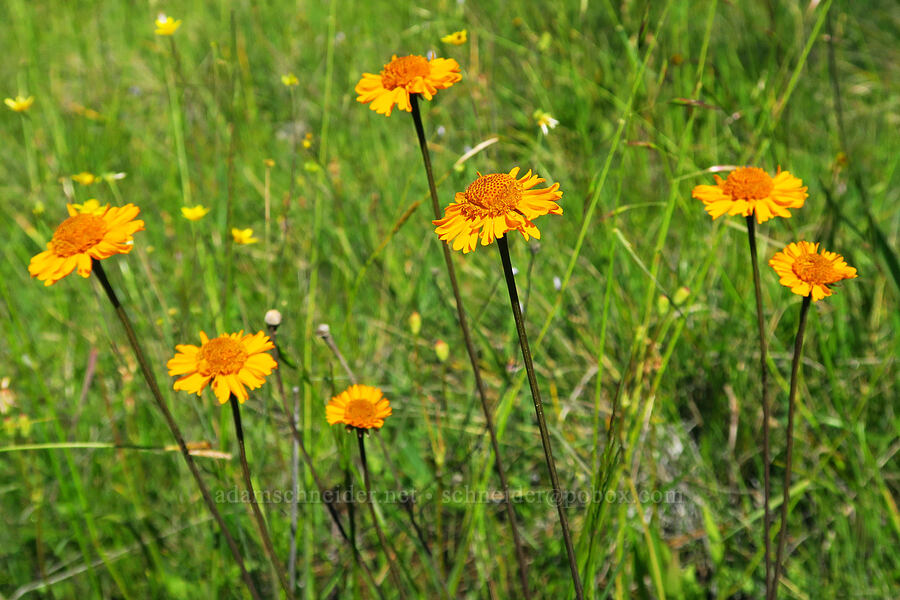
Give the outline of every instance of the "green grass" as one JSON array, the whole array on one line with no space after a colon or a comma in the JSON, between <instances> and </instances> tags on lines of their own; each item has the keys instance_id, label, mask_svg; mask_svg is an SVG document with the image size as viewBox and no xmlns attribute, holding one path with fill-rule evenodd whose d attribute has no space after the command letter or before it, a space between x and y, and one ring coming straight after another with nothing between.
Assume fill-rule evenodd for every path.
<instances>
[{"instance_id":1,"label":"green grass","mask_svg":"<svg viewBox=\"0 0 900 600\"><path fill-rule=\"evenodd\" d=\"M65 214L65 201L135 202L148 226L135 237L135 252L104 262L167 389L165 363L178 343L196 343L199 331L259 331L267 308L280 309L285 384L299 389L301 430L327 487L363 489L353 436L325 424L323 404L349 381L314 329L325 322L360 381L382 387L395 408L380 434L399 480L373 438L368 445L375 490L415 490L414 512L433 553L426 555L402 506L384 501L377 508L398 560L406 597L506 598L517 594L515 557L501 504L465 501L465 495L499 487L427 200L427 186L410 116L400 111L385 119L354 100L353 85L397 54L435 50L461 62L464 80L422 105L442 202L482 173L529 167L562 186L564 215L540 218L541 242L510 239L537 368L563 487L607 500L568 508L588 598L759 598L763 588L761 414L753 287L743 219L711 220L689 193L712 165L782 166L803 179L811 194L804 207L758 228L773 400L773 507L780 505L788 377L800 302L764 263L791 240L808 239L844 255L861 275L810 311L798 405L789 543L782 598L888 598L900 580L897 388L900 200L897 190L900 11L890 2L796 4L700 2L600 3L284 3L280 6L190 1L164 6L11 1L1 37L0 97L34 94L37 102L23 117L0 106L0 373L16 396L0 438L0 597L244 597L239 573L197 490L156 408L117 320L96 281L70 276L46 290L26 269ZM569 597L571 584L553 504L526 495L549 487L497 253L481 248L455 260L499 431L531 569L531 584L545 598ZM319 503L299 505L298 598L373 597ZM291 438L274 384L267 384L242 408L256 490L290 490ZM212 398L165 392L188 441L206 441L233 459L198 458L212 493L243 489L229 409ZM279 589L245 503L219 504L265 597ZM400 598L364 506L352 510L359 546L387 598ZM264 504L277 552L288 561L290 505ZM124 180L82 188L67 176L82 171L128 173ZM184 22L170 44L152 32L160 8ZM269 243L232 247L229 227L250 227ZM193 225L179 214L185 198L213 209ZM561 125L544 137L531 117L537 108L551 113ZM466 27L470 42L460 47L441 45L440 36ZM313 145L292 157L293 137L310 132ZM432 350L437 339L450 343L450 359L442 364ZM405 323L413 310L422 314L422 331L415 337ZM469 148L499 138L459 167L453 166ZM279 79L296 72L301 85L288 90ZM605 426L614 403L618 406L613 437ZM689 292L677 306L671 299L682 286ZM301 464L301 489L314 489ZM274 159L267 188L265 159Z\"/></svg>"}]
</instances>

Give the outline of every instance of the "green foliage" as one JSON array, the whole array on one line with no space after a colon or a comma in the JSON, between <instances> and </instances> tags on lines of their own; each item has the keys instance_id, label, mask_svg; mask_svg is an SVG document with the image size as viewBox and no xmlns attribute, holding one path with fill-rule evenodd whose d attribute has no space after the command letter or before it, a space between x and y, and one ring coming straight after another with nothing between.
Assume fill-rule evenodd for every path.
<instances>
[{"instance_id":1,"label":"green foliage","mask_svg":"<svg viewBox=\"0 0 900 600\"><path fill-rule=\"evenodd\" d=\"M185 436L235 458L197 458L264 596L278 589L245 504L226 499L242 486L229 413L212 398L171 392L164 365L178 343L197 343L198 333L264 329L263 314L274 306L285 316L277 342L291 362L281 370L290 397L297 385L303 438L328 489L361 490L354 439L325 423L324 403L349 383L339 363L314 332L325 322L360 380L383 388L395 411L379 434L392 464L373 438L368 447L382 522L396 553L410 597L455 597L517 597L514 555L502 505L478 494L499 487L427 201L427 189L411 118L399 110L387 119L356 102L353 87L363 72L377 72L392 54L436 52L461 62L464 80L422 105L443 203L476 176L521 165L561 184L563 216L540 218L541 242L510 241L563 486L579 495L568 508L589 598L759 598L763 589L761 415L753 285L742 219L724 217L712 223L690 188L712 181L709 166L750 164L790 170L810 187L806 206L758 228L774 410L774 496L780 499L788 376L800 300L779 284L765 262L788 242L806 238L842 254L860 273L810 313L798 407L786 578L797 597L889 597L900 574L897 451L898 261L897 110L897 8L890 3L619 2L252 3L184 1L164 8L183 24L171 39L153 36L156 4L10 1L0 40L0 96L33 95L36 103L22 115L0 107L0 379L9 378L0 437L0 597L245 597L238 571L155 407L118 322L96 282L73 275L46 289L27 275L29 258L43 249L70 202L136 203L147 226L130 254L103 263L134 321ZM569 597L571 585L517 346L496 252L490 247L454 257L499 430L535 587L543 598ZM319 502L299 503L298 598L373 596ZM291 435L271 381L243 406L250 462L259 491L291 490ZM402 597L387 577L385 557L363 507L341 504L343 522L354 520L357 543L388 598ZM286 562L291 535L289 502L264 505L276 549ZM425 553L402 504L383 499L396 490L416 491L413 513L431 547ZM80 171L128 175L84 187L69 178ZM253 228L260 244L232 246L229 228ZM208 205L212 212L193 224L180 216L185 203ZM462 47L443 45L439 37L466 27L470 40ZM545 137L532 116L544 110L561 123ZM316 487L300 463L300 490L312 495ZM433 353L438 339L451 345L446 363ZM405 325L413 310L423 319L417 336ZM495 137L497 141L460 164L466 151ZM300 86L284 87L281 74L296 73Z\"/></svg>"}]
</instances>

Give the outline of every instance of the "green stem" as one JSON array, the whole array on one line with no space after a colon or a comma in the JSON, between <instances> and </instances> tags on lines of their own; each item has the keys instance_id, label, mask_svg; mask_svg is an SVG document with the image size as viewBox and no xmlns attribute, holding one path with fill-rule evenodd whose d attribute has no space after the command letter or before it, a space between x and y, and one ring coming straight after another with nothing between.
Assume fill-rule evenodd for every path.
<instances>
[{"instance_id":1,"label":"green stem","mask_svg":"<svg viewBox=\"0 0 900 600\"><path fill-rule=\"evenodd\" d=\"M239 446L240 461L245 484L248 490L251 507L263 544L288 599L293 599L293 592L277 555L270 537L265 519L257 503L251 478L251 474L246 456L245 445L238 400L232 393L229 398L232 410L232 414Z\"/></svg>"},{"instance_id":2,"label":"green stem","mask_svg":"<svg viewBox=\"0 0 900 600\"><path fill-rule=\"evenodd\" d=\"M766 597L771 593L771 545L770 534L771 526L770 503L771 492L770 477L770 407L767 381L768 377L767 358L767 348L760 276L755 233L755 217L752 213L746 217L748 236L753 273L760 352L760 372L762 392L763 430L764 494L764 509L765 581Z\"/></svg>"},{"instance_id":3,"label":"green stem","mask_svg":"<svg viewBox=\"0 0 900 600\"><path fill-rule=\"evenodd\" d=\"M456 304L458 320L467 352L472 368L495 459L495 464L500 481L510 530L514 543L520 583L524 600L531 598L528 582L528 570L523 547L518 530L516 515L510 499L508 482L502 460L493 415L488 402L484 384L482 380L475 349L463 304L450 249L447 244L440 243ZM412 114L427 177L435 220L441 218L441 210L436 189L430 157L418 102L418 94L410 94Z\"/></svg>"},{"instance_id":4,"label":"green stem","mask_svg":"<svg viewBox=\"0 0 900 600\"><path fill-rule=\"evenodd\" d=\"M366 503L369 507L373 523L375 529L384 553L388 561L390 575L394 584L402 597L406 598L406 593L398 575L397 568L386 538L378 520L374 505L374 500L372 496L370 477L367 463L364 440L366 430L361 428L356 428L359 450L363 474L366 497Z\"/></svg>"},{"instance_id":5,"label":"green stem","mask_svg":"<svg viewBox=\"0 0 900 600\"><path fill-rule=\"evenodd\" d=\"M803 341L811 299L811 293L803 299L801 307L800 318L794 346L791 374L789 397L785 467L783 487L783 497L781 509L781 522L776 556L774 564L774 569L770 599L777 600L778 582L782 569L782 564L787 535L787 524L792 466L794 416Z\"/></svg>"},{"instance_id":6,"label":"green stem","mask_svg":"<svg viewBox=\"0 0 900 600\"><path fill-rule=\"evenodd\" d=\"M534 369L531 352L529 347L508 248L507 238L504 236L497 239L497 246L500 254L521 349L537 417L544 452L553 488L555 502L557 507L576 596L578 600L583 599L583 589L578 570L577 562L566 515L558 476L552 452L550 436L544 415L540 392Z\"/></svg>"},{"instance_id":7,"label":"green stem","mask_svg":"<svg viewBox=\"0 0 900 600\"><path fill-rule=\"evenodd\" d=\"M261 599L246 568L239 549L203 480L196 464L186 445L182 434L163 398L160 389L144 352L137 338L130 320L112 288L99 260L92 259L93 269L125 330L126 335L139 363L142 373L154 399L179 447L184 458L200 490L204 500L211 514L218 524L235 560L239 565L244 582L254 600Z\"/></svg>"},{"instance_id":8,"label":"green stem","mask_svg":"<svg viewBox=\"0 0 900 600\"><path fill-rule=\"evenodd\" d=\"M184 134L184 126L180 103L178 98L177 79L177 74L180 70L178 55L175 45L174 38L170 37L170 49L172 57L172 66L166 73L166 79L170 104L170 108L182 189L183 202L185 206L193 206L191 192L191 187Z\"/></svg>"}]
</instances>

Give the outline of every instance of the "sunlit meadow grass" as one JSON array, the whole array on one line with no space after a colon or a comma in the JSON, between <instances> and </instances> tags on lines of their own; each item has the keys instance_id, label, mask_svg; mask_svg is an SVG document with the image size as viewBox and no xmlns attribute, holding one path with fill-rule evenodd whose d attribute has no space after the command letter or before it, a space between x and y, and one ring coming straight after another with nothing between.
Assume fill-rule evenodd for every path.
<instances>
[{"instance_id":1,"label":"sunlit meadow grass","mask_svg":"<svg viewBox=\"0 0 900 600\"><path fill-rule=\"evenodd\" d=\"M96 278L68 277L46 289L26 268L67 214L65 202L138 205L146 225L131 253L104 260L105 271L124 300L185 438L207 451L195 457L264 597L279 593L246 500L229 406L173 390L164 366L177 345L204 332L265 330L264 314L275 307L284 315L277 337L288 406L299 398L298 429L327 489L362 491L356 436L326 424L325 403L351 384L343 366L315 331L324 322L357 378L382 389L394 412L365 443L378 514L398 572L396 585L364 504L336 504L384 597L517 598L516 562L480 409L429 207L428 190L409 117L399 110L387 119L356 102L353 86L393 54L436 52L461 63L463 80L421 105L442 204L478 175L530 167L565 190L562 215L540 222L542 240L510 244L562 487L573 492L567 509L587 598L760 598L763 594L761 411L753 283L742 219L711 220L690 191L718 165L782 166L810 186L806 205L756 231L761 265L791 241L812 240L841 253L860 275L809 310L797 400L790 519L780 598L892 597L900 575L897 373L900 278L898 258L898 10L893 3L591 2L543 3L216 3L82 4L10 0L0 39L0 98L35 97L22 113L0 105L0 382L0 597L245 598L240 572L198 493ZM572 585L496 252L482 248L455 261L497 427L536 598L570 598ZM292 437L276 385L269 381L241 406L249 462L276 551L285 565L291 541ZM321 502L297 506L297 598L377 598ZM788 388L800 300L762 266L772 405L773 511L780 510ZM159 12L183 22L170 38L153 35ZM300 460L299 488L312 496L317 488ZM257 243L236 244L230 229L252 229ZM198 205L211 211L192 222L180 210ZM466 29L465 44L442 43L441 37ZM439 339L450 344L446 362L433 351ZM85 171L100 179L87 185L70 177ZM398 490L416 494L413 506L399 502ZM413 312L422 315L420 332L406 325Z\"/></svg>"}]
</instances>

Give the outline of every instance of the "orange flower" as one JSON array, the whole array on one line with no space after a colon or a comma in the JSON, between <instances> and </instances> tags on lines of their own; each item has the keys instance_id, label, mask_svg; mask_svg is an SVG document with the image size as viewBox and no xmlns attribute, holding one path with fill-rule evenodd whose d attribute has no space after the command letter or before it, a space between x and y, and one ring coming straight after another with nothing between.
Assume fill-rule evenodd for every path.
<instances>
[{"instance_id":1,"label":"orange flower","mask_svg":"<svg viewBox=\"0 0 900 600\"><path fill-rule=\"evenodd\" d=\"M481 175L462 192L456 194L454 203L445 208L444 218L432 221L441 240L453 241L453 249L468 253L476 248L480 236L482 245L487 245L511 230L518 230L527 241L531 236L540 240L540 232L532 220L546 214L562 214L562 209L556 202L562 196L558 182L544 189L533 189L545 180L528 171L522 178L517 179L520 168L515 166L508 174L500 173Z\"/></svg>"},{"instance_id":2,"label":"orange flower","mask_svg":"<svg viewBox=\"0 0 900 600\"><path fill-rule=\"evenodd\" d=\"M47 287L71 273L77 267L78 275L87 278L92 270L92 259L102 260L116 254L128 254L133 247L133 233L144 230L144 221L134 219L141 210L131 203L121 207L98 207L90 212L80 212L76 206L68 203L67 208L70 216L57 227L45 251L38 254L31 259L28 269L32 277L37 277Z\"/></svg>"},{"instance_id":3,"label":"orange flower","mask_svg":"<svg viewBox=\"0 0 900 600\"><path fill-rule=\"evenodd\" d=\"M358 95L357 101L363 103L371 103L370 109L389 117L395 105L406 112L411 112L410 94L419 93L427 100L431 100L438 90L448 88L461 79L459 63L452 59L433 58L429 60L422 56L414 55L399 57L394 55L390 63L386 64L380 74L364 73L354 90Z\"/></svg>"},{"instance_id":4,"label":"orange flower","mask_svg":"<svg viewBox=\"0 0 900 600\"><path fill-rule=\"evenodd\" d=\"M259 388L273 369L277 368L277 362L265 351L274 348L274 343L262 332L245 336L242 331L230 334L223 334L211 340L200 331L201 346L187 345L177 345L175 356L166 363L170 376L183 375L174 384L173 389L196 393L199 397L211 380L213 392L221 404L227 403L232 393L242 403L248 399L247 386L251 389Z\"/></svg>"},{"instance_id":5,"label":"orange flower","mask_svg":"<svg viewBox=\"0 0 900 600\"><path fill-rule=\"evenodd\" d=\"M347 389L331 399L326 407L326 419L329 424L343 423L348 426L359 428L381 428L384 423L384 419L392 414L392 410L387 399L383 397L380 389L365 385L352 385Z\"/></svg>"},{"instance_id":6,"label":"orange flower","mask_svg":"<svg viewBox=\"0 0 900 600\"><path fill-rule=\"evenodd\" d=\"M844 279L857 278L857 270L846 263L842 256L833 252L823 251L818 253L819 244L802 241L797 243L792 243L776 254L768 263L779 275L781 284L791 289L793 293L803 296L812 295L812 300L817 301L834 293L828 286Z\"/></svg>"},{"instance_id":7,"label":"orange flower","mask_svg":"<svg viewBox=\"0 0 900 600\"><path fill-rule=\"evenodd\" d=\"M714 175L717 185L697 185L692 192L692 197L701 200L705 205L705 210L715 219L725 214L749 216L754 213L758 223L762 223L776 216L788 218L792 215L787 208L801 208L808 196L806 187L802 185L802 181L787 171L778 170L774 178L770 176L762 169L755 167L742 167L732 171L724 181L718 175Z\"/></svg>"}]
</instances>

